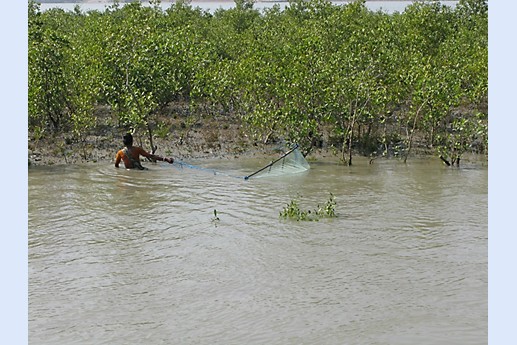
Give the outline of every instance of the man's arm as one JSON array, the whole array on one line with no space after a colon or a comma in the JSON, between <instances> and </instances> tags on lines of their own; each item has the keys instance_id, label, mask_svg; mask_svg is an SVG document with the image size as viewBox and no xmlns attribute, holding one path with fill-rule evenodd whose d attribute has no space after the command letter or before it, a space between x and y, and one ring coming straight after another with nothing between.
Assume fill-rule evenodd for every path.
<instances>
[{"instance_id":1,"label":"man's arm","mask_svg":"<svg viewBox=\"0 0 517 345\"><path fill-rule=\"evenodd\" d=\"M119 166L119 164L121 160L120 150L119 152L117 152L115 163L115 167L118 168Z\"/></svg>"},{"instance_id":2,"label":"man's arm","mask_svg":"<svg viewBox=\"0 0 517 345\"><path fill-rule=\"evenodd\" d=\"M140 155L153 160L154 161L165 161L171 164L174 162L173 158L169 158L163 157L157 155L151 154L142 149L141 150Z\"/></svg>"}]
</instances>

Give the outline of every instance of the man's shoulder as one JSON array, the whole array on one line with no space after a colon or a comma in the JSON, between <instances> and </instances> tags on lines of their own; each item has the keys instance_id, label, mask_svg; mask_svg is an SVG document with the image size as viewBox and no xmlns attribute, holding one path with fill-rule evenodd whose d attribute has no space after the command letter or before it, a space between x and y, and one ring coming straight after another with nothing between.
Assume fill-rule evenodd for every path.
<instances>
[{"instance_id":1,"label":"man's shoulder","mask_svg":"<svg viewBox=\"0 0 517 345\"><path fill-rule=\"evenodd\" d=\"M132 150L136 151L134 152L142 153L146 153L146 151L141 147L137 146L133 146Z\"/></svg>"}]
</instances>

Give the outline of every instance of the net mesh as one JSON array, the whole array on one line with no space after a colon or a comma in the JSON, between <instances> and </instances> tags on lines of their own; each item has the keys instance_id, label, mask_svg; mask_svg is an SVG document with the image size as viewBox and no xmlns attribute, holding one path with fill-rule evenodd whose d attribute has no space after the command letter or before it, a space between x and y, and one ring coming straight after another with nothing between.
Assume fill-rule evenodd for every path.
<instances>
[{"instance_id":1,"label":"net mesh","mask_svg":"<svg viewBox=\"0 0 517 345\"><path fill-rule=\"evenodd\" d=\"M248 180L250 178L257 178L281 176L298 173L308 170L310 167L308 163L298 148L298 145L295 146L278 158L272 161L260 169L246 176L236 176L223 171L203 167L194 165L175 159L174 166L178 169L182 169L186 168L200 170L215 175L221 175L235 178Z\"/></svg>"},{"instance_id":2,"label":"net mesh","mask_svg":"<svg viewBox=\"0 0 517 345\"><path fill-rule=\"evenodd\" d=\"M308 170L310 166L298 148L298 144L296 146L284 154L284 155L268 164L264 167L249 175L244 177L245 179L254 178L258 178L280 176L299 173Z\"/></svg>"}]
</instances>

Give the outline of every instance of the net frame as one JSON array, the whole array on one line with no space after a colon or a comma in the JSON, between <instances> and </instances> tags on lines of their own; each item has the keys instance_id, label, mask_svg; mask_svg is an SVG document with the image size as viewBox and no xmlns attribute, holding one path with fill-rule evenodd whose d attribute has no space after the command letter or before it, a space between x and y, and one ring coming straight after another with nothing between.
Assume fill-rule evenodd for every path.
<instances>
[{"instance_id":1,"label":"net frame","mask_svg":"<svg viewBox=\"0 0 517 345\"><path fill-rule=\"evenodd\" d=\"M185 168L200 170L211 174L247 180L253 177L254 178L281 176L303 172L311 168L310 166L298 149L300 145L296 144L293 147L278 158L272 161L263 167L248 175L244 176L235 176L222 171L207 168L190 164L182 161L178 159L174 160L173 166L182 170Z\"/></svg>"},{"instance_id":2,"label":"net frame","mask_svg":"<svg viewBox=\"0 0 517 345\"><path fill-rule=\"evenodd\" d=\"M296 144L296 145L277 159L271 162L265 166L258 170L244 177L245 181L252 177L259 178L257 177L275 176L279 176L289 174L299 173L310 169L310 166L301 153L298 149L300 145Z\"/></svg>"}]
</instances>

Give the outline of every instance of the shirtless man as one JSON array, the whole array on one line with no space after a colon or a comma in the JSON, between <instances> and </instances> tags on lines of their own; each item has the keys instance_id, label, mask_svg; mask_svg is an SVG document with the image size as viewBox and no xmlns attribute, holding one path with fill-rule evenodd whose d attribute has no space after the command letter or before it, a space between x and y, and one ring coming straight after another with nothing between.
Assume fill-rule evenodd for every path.
<instances>
[{"instance_id":1,"label":"shirtless man","mask_svg":"<svg viewBox=\"0 0 517 345\"><path fill-rule=\"evenodd\" d=\"M123 142L125 147L117 152L116 156L115 165L118 168L121 161L122 161L127 169L137 169L144 170L145 168L141 165L140 160L140 156L146 157L155 161L165 161L171 164L174 162L173 158L167 158L158 156L147 152L142 148L137 146L133 146L133 138L131 134L127 133L123 138Z\"/></svg>"}]
</instances>

